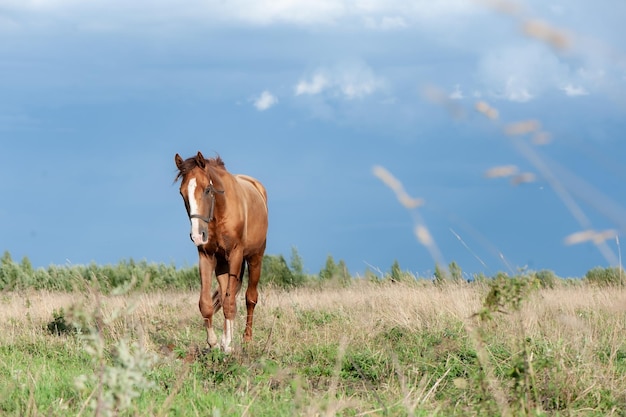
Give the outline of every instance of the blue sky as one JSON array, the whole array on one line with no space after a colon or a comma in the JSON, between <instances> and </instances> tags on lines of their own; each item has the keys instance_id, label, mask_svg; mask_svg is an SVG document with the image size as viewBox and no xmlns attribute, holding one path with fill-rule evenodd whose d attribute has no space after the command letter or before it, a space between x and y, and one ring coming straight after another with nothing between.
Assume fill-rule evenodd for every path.
<instances>
[{"instance_id":1,"label":"blue sky","mask_svg":"<svg viewBox=\"0 0 626 417\"><path fill-rule=\"evenodd\" d=\"M174 153L187 157L201 150L206 156L221 155L230 171L260 178L268 190L270 218L267 253L288 255L296 246L308 272L318 273L328 255L345 260L351 272L386 271L397 258L402 268L420 275L431 275L435 262L457 262L467 273L551 269L561 276L581 276L591 268L619 263L619 238L626 233L626 142L626 32L623 28L626 4L618 0L591 3L583 0L511 2L368 0L152 1L0 0L0 250L8 250L16 260L27 255L34 265L112 263L129 258L187 266L197 262L195 247L189 239L189 223L174 180ZM420 199L419 207L404 208L392 189L373 173L377 165L393 175L411 198ZM414 230L420 225L433 244L424 247Z\"/></svg>"}]
</instances>

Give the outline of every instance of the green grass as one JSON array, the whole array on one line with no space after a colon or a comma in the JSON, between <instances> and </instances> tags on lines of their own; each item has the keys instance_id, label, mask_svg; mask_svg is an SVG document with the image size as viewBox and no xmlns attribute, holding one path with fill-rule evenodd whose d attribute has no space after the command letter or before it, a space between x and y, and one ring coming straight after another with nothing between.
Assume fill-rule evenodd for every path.
<instances>
[{"instance_id":1,"label":"green grass","mask_svg":"<svg viewBox=\"0 0 626 417\"><path fill-rule=\"evenodd\" d=\"M622 333L626 325L626 292L622 289L577 285L516 294L508 305L504 296L496 304L507 313L491 313L491 320L481 321L477 315L493 297L487 285L452 285L441 287L405 284L378 284L363 282L345 288L282 290L264 289L257 312L253 343L240 346L244 320L241 300L233 355L206 349L200 316L197 310L197 292L166 291L105 296L93 291L58 293L38 291L4 293L0 302L0 415L15 416L115 415L224 416L358 415L393 416L467 415L624 416L626 400L626 342ZM49 323L80 323L79 330L69 324L60 332L48 330ZM118 407L106 410L107 400ZM125 395L131 400L123 407Z\"/></svg>"},{"instance_id":2,"label":"green grass","mask_svg":"<svg viewBox=\"0 0 626 417\"><path fill-rule=\"evenodd\" d=\"M0 391L1 404L0 409L5 415L64 415L66 411L76 407L81 401L80 395L74 388L74 379L88 368L91 360L90 356L71 338L62 338L58 340L42 337L35 340L18 340L10 345L4 345L0 347Z\"/></svg>"}]
</instances>

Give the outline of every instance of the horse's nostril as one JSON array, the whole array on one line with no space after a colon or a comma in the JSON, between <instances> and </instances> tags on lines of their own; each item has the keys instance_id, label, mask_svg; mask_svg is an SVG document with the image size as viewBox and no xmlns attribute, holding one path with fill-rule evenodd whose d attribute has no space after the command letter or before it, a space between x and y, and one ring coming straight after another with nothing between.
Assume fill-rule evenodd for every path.
<instances>
[{"instance_id":1,"label":"horse's nostril","mask_svg":"<svg viewBox=\"0 0 626 417\"><path fill-rule=\"evenodd\" d=\"M203 231L201 232L203 233L201 233L203 241L206 241L207 239L207 232Z\"/></svg>"},{"instance_id":2,"label":"horse's nostril","mask_svg":"<svg viewBox=\"0 0 626 417\"><path fill-rule=\"evenodd\" d=\"M193 241L193 237L191 232L189 235L189 236L192 241Z\"/></svg>"}]
</instances>

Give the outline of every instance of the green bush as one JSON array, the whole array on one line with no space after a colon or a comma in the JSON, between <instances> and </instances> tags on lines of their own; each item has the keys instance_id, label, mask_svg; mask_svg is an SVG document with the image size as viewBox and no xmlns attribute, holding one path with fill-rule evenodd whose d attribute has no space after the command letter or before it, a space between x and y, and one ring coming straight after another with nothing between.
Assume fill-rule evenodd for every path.
<instances>
[{"instance_id":1,"label":"green bush","mask_svg":"<svg viewBox=\"0 0 626 417\"><path fill-rule=\"evenodd\" d=\"M31 263L26 257L19 263L13 261L9 252L5 251L0 261L0 290L5 291L29 289L59 291L71 291L84 288L88 286L95 286L105 293L120 287L139 288L147 290L166 289L194 289L199 288L198 267L177 268L173 265L150 263L143 261L137 262L133 260L122 261L115 265L99 265L92 263L85 265L52 265L47 268L33 268Z\"/></svg>"},{"instance_id":2,"label":"green bush","mask_svg":"<svg viewBox=\"0 0 626 417\"><path fill-rule=\"evenodd\" d=\"M351 276L347 267L344 260L340 260L337 264L332 256L333 255L328 255L325 264L324 268L321 269L319 273L319 279L322 281L334 281L344 286L351 284Z\"/></svg>"},{"instance_id":3,"label":"green bush","mask_svg":"<svg viewBox=\"0 0 626 417\"><path fill-rule=\"evenodd\" d=\"M548 288L553 289L557 284L558 278L554 272L550 270L540 270L535 273L535 278L539 281L541 288Z\"/></svg>"},{"instance_id":4,"label":"green bush","mask_svg":"<svg viewBox=\"0 0 626 417\"><path fill-rule=\"evenodd\" d=\"M408 271L403 271L400 266L398 261L395 259L388 274L385 274L384 280L386 281L388 280L395 283L396 282L413 283L416 281L416 277L412 273Z\"/></svg>"},{"instance_id":5,"label":"green bush","mask_svg":"<svg viewBox=\"0 0 626 417\"><path fill-rule=\"evenodd\" d=\"M602 287L620 286L624 285L624 281L626 277L623 269L616 267L595 267L587 272L584 278L586 283Z\"/></svg>"},{"instance_id":6,"label":"green bush","mask_svg":"<svg viewBox=\"0 0 626 417\"><path fill-rule=\"evenodd\" d=\"M123 260L116 264L99 265L94 262L86 265L51 265L47 268L34 268L26 256L20 263L15 262L7 250L0 260L0 291L8 291L30 289L60 291L82 290L88 287L95 287L105 293L121 288L129 289L158 290L174 289L183 290L195 290L199 288L199 271L197 266L178 268L173 265L150 263L146 261ZM282 255L266 255L263 262L262 273L262 284L269 283L284 288L289 288L305 285L310 278L303 272L303 262L295 248L293 248L289 265ZM338 266L334 266L336 273L349 278L345 265L342 260Z\"/></svg>"},{"instance_id":7,"label":"green bush","mask_svg":"<svg viewBox=\"0 0 626 417\"><path fill-rule=\"evenodd\" d=\"M458 283L466 281L463 277L463 275L461 267L454 261L452 261L449 265L448 269L450 274L450 279L451 277L452 281Z\"/></svg>"},{"instance_id":8,"label":"green bush","mask_svg":"<svg viewBox=\"0 0 626 417\"><path fill-rule=\"evenodd\" d=\"M505 312L508 310L519 311L522 305L530 296L535 291L539 288L541 284L535 276L522 275L510 277L505 273L499 272L494 278L489 281L489 290L483 302L483 308L477 315L483 319L487 319L491 318L491 314L497 312Z\"/></svg>"},{"instance_id":9,"label":"green bush","mask_svg":"<svg viewBox=\"0 0 626 417\"><path fill-rule=\"evenodd\" d=\"M261 285L270 284L283 288L288 288L297 286L302 284L298 281L298 277L293 272L282 255L276 256L265 256L263 261L262 270L262 278Z\"/></svg>"},{"instance_id":10,"label":"green bush","mask_svg":"<svg viewBox=\"0 0 626 417\"><path fill-rule=\"evenodd\" d=\"M434 277L433 282L437 285L442 285L448 283L461 283L466 281L463 275L461 267L454 261L449 264L447 269L438 264L435 265Z\"/></svg>"},{"instance_id":11,"label":"green bush","mask_svg":"<svg viewBox=\"0 0 626 417\"><path fill-rule=\"evenodd\" d=\"M291 259L289 265L282 255L265 255L263 261L261 279L261 285L270 284L282 288L291 288L305 285L308 280L307 276L304 272L303 262L295 247L292 248Z\"/></svg>"}]
</instances>

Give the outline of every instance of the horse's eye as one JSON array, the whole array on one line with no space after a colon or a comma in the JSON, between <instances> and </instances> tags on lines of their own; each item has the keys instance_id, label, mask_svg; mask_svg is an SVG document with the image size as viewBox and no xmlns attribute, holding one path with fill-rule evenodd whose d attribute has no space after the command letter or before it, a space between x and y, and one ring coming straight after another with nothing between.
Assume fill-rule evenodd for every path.
<instances>
[{"instance_id":1,"label":"horse's eye","mask_svg":"<svg viewBox=\"0 0 626 417\"><path fill-rule=\"evenodd\" d=\"M211 188L210 187L207 187L206 189L205 187L204 194L207 195L211 192Z\"/></svg>"}]
</instances>

